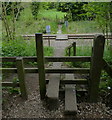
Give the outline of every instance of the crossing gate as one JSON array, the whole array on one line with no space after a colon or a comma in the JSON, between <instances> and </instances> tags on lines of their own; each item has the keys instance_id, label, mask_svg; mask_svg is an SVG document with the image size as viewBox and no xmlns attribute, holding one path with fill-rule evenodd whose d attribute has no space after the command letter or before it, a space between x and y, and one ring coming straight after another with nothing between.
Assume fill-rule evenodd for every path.
<instances>
[{"instance_id":1,"label":"crossing gate","mask_svg":"<svg viewBox=\"0 0 112 120\"><path fill-rule=\"evenodd\" d=\"M13 73L18 73L19 83L3 82L2 83L3 86L16 87L20 87L22 98L27 99L27 92L25 82L25 73L39 73L39 79L40 93L41 99L44 99L47 95L47 98L51 100L51 101L60 99L59 98L59 94L60 90L59 86L62 85L66 86L65 87L64 89L65 91L65 113L69 113L69 114L78 112L77 111L76 91L76 87L74 87L78 84L84 84L88 85L88 92L90 97L89 98L90 102L97 102L99 85L101 72L102 69L105 69L108 74L112 77L112 70L103 58L104 47L105 41L105 37L102 35L95 35L94 40L93 48L91 56L73 56L49 57L44 57L43 52L43 38L42 34L35 34L36 46L37 57L3 57L2 60L4 62L16 62L17 68L4 68L0 69L4 74L4 72ZM44 64L46 63L44 62L80 62L91 62L90 68L45 68ZM31 62L37 61L38 64L37 68L24 68L24 61ZM89 79L74 79L73 74L75 74L76 73L85 74L89 74ZM47 73L54 74L54 78L56 79L46 79L45 74ZM56 74L60 74L63 73L65 74L65 78L61 80ZM75 46L74 48L74 55L75 55ZM46 86L47 82L49 84Z\"/></svg>"},{"instance_id":2,"label":"crossing gate","mask_svg":"<svg viewBox=\"0 0 112 120\"><path fill-rule=\"evenodd\" d=\"M90 61L91 62L91 64L90 68L72 68L74 69L67 68L60 68L52 69L51 72L54 73L53 78L49 79L48 86L46 89L46 83L45 74L47 71L44 67L44 62L43 49L43 45L42 34L37 34L35 35L36 39L37 57L39 77L40 92L42 100L46 96L51 100L55 100L59 99L59 93L60 89L59 88L60 84L64 84L65 86L65 113L76 113L77 111L77 107L76 94L75 85L78 84L87 84L89 89L90 101L93 102L97 102L98 92L99 85L101 72L102 68L103 60L103 55L104 49L105 39L103 35L96 35L94 39L93 52L92 51L91 61L90 58L91 57L79 57L77 56L72 59L73 62L82 61L82 62L86 62ZM89 79L74 79L73 73L88 74L89 74ZM53 62L70 62L71 60L70 58L66 59L62 57L58 58L59 57L55 57L56 60ZM56 73L66 73L66 76L64 80L60 80L59 76L56 75Z\"/></svg>"}]
</instances>

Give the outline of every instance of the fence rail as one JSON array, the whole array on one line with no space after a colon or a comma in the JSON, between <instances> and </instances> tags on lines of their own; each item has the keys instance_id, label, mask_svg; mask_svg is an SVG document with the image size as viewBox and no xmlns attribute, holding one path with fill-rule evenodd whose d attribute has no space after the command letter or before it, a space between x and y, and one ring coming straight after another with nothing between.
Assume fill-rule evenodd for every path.
<instances>
[{"instance_id":1,"label":"fence rail","mask_svg":"<svg viewBox=\"0 0 112 120\"><path fill-rule=\"evenodd\" d=\"M69 39L94 39L94 34L64 34L69 37L67 38ZM53 39L57 39L56 38L57 35L55 34L45 35L44 33L43 38L44 40L51 39L49 40ZM24 39L28 38L29 39L35 37L35 35L22 35L22 37L26 38ZM105 39L112 39L112 35L110 33L109 35L105 35Z\"/></svg>"},{"instance_id":2,"label":"fence rail","mask_svg":"<svg viewBox=\"0 0 112 120\"><path fill-rule=\"evenodd\" d=\"M67 62L79 61L86 62L90 62L91 56L72 56L68 57L70 56L66 56L60 57L61 56L55 57L56 56L51 57L47 56L43 58L45 58L45 61L50 62L64 62L62 61ZM30 57L22 57L23 61L26 62L37 62L37 57L35 56L31 57L33 56L28 56ZM16 62L16 57L0 57L1 60L2 58L2 62Z\"/></svg>"},{"instance_id":3,"label":"fence rail","mask_svg":"<svg viewBox=\"0 0 112 120\"><path fill-rule=\"evenodd\" d=\"M67 47L70 49L73 47L73 56L64 57L66 56L60 57L47 57L49 56L44 57L42 53L41 53L43 49L42 38L42 34L36 34L36 42L37 56L31 57L3 57L2 59L3 63L5 62L9 62L16 63L16 68L0 68L0 72L1 71L4 73L18 73L19 83L15 84L15 86L19 86L21 91L22 97L25 99L27 99L27 91L25 85L25 73L39 73L39 76L41 73L40 81L39 79L39 84L41 84L40 93L41 97L44 98L46 89L45 87L46 85L46 79L42 76L46 73L74 73L89 74L90 78L89 77L89 81L81 81L80 83L82 84L83 82L86 83L88 82L89 87L90 101L92 102L96 102L97 100L99 83L100 81L101 70L104 69L112 78L112 68L107 64L105 60L103 60L103 56L104 48L105 38L103 35L99 35L95 36L94 41L92 56L75 56L76 54L76 43L73 43L72 46ZM47 62L82 62L91 62L91 64L90 68L62 68L58 69L44 68L44 59L46 63ZM24 65L25 62L37 62L38 64L37 68L25 68ZM61 83L67 84L72 83L74 84L77 80L75 81L64 81ZM10 86L14 86L14 84L12 85L12 83L2 83L3 86ZM43 68L40 67L43 66ZM42 79L43 81L43 82L41 81Z\"/></svg>"}]
</instances>

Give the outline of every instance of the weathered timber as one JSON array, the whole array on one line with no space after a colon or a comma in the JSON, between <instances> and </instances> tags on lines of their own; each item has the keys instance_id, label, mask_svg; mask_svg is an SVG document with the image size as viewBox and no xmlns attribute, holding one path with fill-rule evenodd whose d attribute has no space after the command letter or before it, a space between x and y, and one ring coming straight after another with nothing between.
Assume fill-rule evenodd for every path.
<instances>
[{"instance_id":1,"label":"weathered timber","mask_svg":"<svg viewBox=\"0 0 112 120\"><path fill-rule=\"evenodd\" d=\"M53 99L57 99L58 101L59 93L60 77L60 74L53 74L51 75L50 76L48 86L46 95L47 95L48 98ZM53 66L51 66L55 69L56 69L60 68L62 63L58 62L60 63L53 63Z\"/></svg>"},{"instance_id":2,"label":"weathered timber","mask_svg":"<svg viewBox=\"0 0 112 120\"><path fill-rule=\"evenodd\" d=\"M68 34L68 38L71 39L94 39L94 34ZM110 35L107 36L106 34L105 37L107 39L112 39L111 33Z\"/></svg>"},{"instance_id":3,"label":"weathered timber","mask_svg":"<svg viewBox=\"0 0 112 120\"><path fill-rule=\"evenodd\" d=\"M56 36L56 40L68 40L68 36L63 34L59 34Z\"/></svg>"},{"instance_id":4,"label":"weathered timber","mask_svg":"<svg viewBox=\"0 0 112 120\"><path fill-rule=\"evenodd\" d=\"M77 73L88 74L90 70L89 68L62 68L56 69L50 68L46 68L45 71L47 73ZM2 73L8 73L6 72L11 73L17 73L17 68L1 68L0 71L4 72ZM38 68L24 68L26 74L27 73L38 73Z\"/></svg>"},{"instance_id":5,"label":"weathered timber","mask_svg":"<svg viewBox=\"0 0 112 120\"><path fill-rule=\"evenodd\" d=\"M77 107L76 94L75 85L69 84L71 85L65 85L65 114L76 114L77 112ZM68 79L73 80L74 78L74 74L66 74L65 77L65 79Z\"/></svg>"},{"instance_id":6,"label":"weathered timber","mask_svg":"<svg viewBox=\"0 0 112 120\"><path fill-rule=\"evenodd\" d=\"M104 60L103 61L103 65L104 67L103 68L108 74L112 79L112 69L108 63Z\"/></svg>"},{"instance_id":7,"label":"weathered timber","mask_svg":"<svg viewBox=\"0 0 112 120\"><path fill-rule=\"evenodd\" d=\"M0 71L2 71L2 73L17 73L17 68L0 68Z\"/></svg>"},{"instance_id":8,"label":"weathered timber","mask_svg":"<svg viewBox=\"0 0 112 120\"><path fill-rule=\"evenodd\" d=\"M45 60L49 62L75 62L73 61L77 62L81 61L82 62L90 62L91 58L90 56L69 56L71 57L67 56L63 56L63 57L58 56L54 57L55 56L51 57L45 57Z\"/></svg>"},{"instance_id":9,"label":"weathered timber","mask_svg":"<svg viewBox=\"0 0 112 120\"><path fill-rule=\"evenodd\" d=\"M46 37L56 37L56 35L51 34L47 35L43 34L43 38ZM22 37L35 37L34 33L33 35L22 35Z\"/></svg>"},{"instance_id":10,"label":"weathered timber","mask_svg":"<svg viewBox=\"0 0 112 120\"><path fill-rule=\"evenodd\" d=\"M72 79L74 80L68 79L63 79L65 80L61 80L60 83L63 84L88 84L88 81L85 79Z\"/></svg>"},{"instance_id":11,"label":"weathered timber","mask_svg":"<svg viewBox=\"0 0 112 120\"><path fill-rule=\"evenodd\" d=\"M89 72L89 68L61 68L57 69L51 68L52 69L47 68L45 69L46 73L77 73L88 74Z\"/></svg>"},{"instance_id":12,"label":"weathered timber","mask_svg":"<svg viewBox=\"0 0 112 120\"><path fill-rule=\"evenodd\" d=\"M93 37L68 37L68 39L93 39Z\"/></svg>"},{"instance_id":13,"label":"weathered timber","mask_svg":"<svg viewBox=\"0 0 112 120\"><path fill-rule=\"evenodd\" d=\"M17 83L9 82L2 82L2 86L5 87L19 87L20 86L18 82Z\"/></svg>"},{"instance_id":14,"label":"weathered timber","mask_svg":"<svg viewBox=\"0 0 112 120\"><path fill-rule=\"evenodd\" d=\"M84 79L72 79L74 80L68 79L62 79L64 80L60 80L60 84L86 84L84 85L88 84L88 80ZM49 82L49 79L46 79L46 84L50 83Z\"/></svg>"},{"instance_id":15,"label":"weathered timber","mask_svg":"<svg viewBox=\"0 0 112 120\"><path fill-rule=\"evenodd\" d=\"M76 56L76 42L73 42L72 46L73 44L73 56ZM75 66L75 62L73 62L73 66Z\"/></svg>"},{"instance_id":16,"label":"weathered timber","mask_svg":"<svg viewBox=\"0 0 112 120\"><path fill-rule=\"evenodd\" d=\"M73 42L72 46L73 44L73 56L76 56L76 42Z\"/></svg>"},{"instance_id":17,"label":"weathered timber","mask_svg":"<svg viewBox=\"0 0 112 120\"><path fill-rule=\"evenodd\" d=\"M25 80L25 73L24 69L23 60L21 57L17 57L16 61L17 71L19 82L20 87L21 95L23 99L27 99L28 97L26 85Z\"/></svg>"},{"instance_id":18,"label":"weathered timber","mask_svg":"<svg viewBox=\"0 0 112 120\"><path fill-rule=\"evenodd\" d=\"M65 114L76 114L77 112L77 107L76 94L75 86L71 85L65 85Z\"/></svg>"},{"instance_id":19,"label":"weathered timber","mask_svg":"<svg viewBox=\"0 0 112 120\"><path fill-rule=\"evenodd\" d=\"M43 47L43 43L42 34L35 34L36 46L37 60L38 66L39 80L40 93L41 99L44 99L46 94L46 85L45 76L45 72L44 63L45 65L44 58Z\"/></svg>"},{"instance_id":20,"label":"weathered timber","mask_svg":"<svg viewBox=\"0 0 112 120\"><path fill-rule=\"evenodd\" d=\"M90 91L89 89L90 98L90 102L97 102L99 87L100 77L103 64L103 55L104 49L105 39L103 35L96 35L94 39L93 50L91 61L90 72L90 79L89 83Z\"/></svg>"},{"instance_id":21,"label":"weathered timber","mask_svg":"<svg viewBox=\"0 0 112 120\"><path fill-rule=\"evenodd\" d=\"M73 45L72 44L67 47L65 48L67 49L71 48Z\"/></svg>"},{"instance_id":22,"label":"weathered timber","mask_svg":"<svg viewBox=\"0 0 112 120\"><path fill-rule=\"evenodd\" d=\"M68 56L71 56L71 48L68 48Z\"/></svg>"},{"instance_id":23,"label":"weathered timber","mask_svg":"<svg viewBox=\"0 0 112 120\"><path fill-rule=\"evenodd\" d=\"M47 73L77 73L88 74L90 69L88 68L64 68L56 69L50 68L46 68L45 71ZM38 69L36 68L25 68L25 72L28 73L37 73L38 71Z\"/></svg>"},{"instance_id":24,"label":"weathered timber","mask_svg":"<svg viewBox=\"0 0 112 120\"><path fill-rule=\"evenodd\" d=\"M58 99L59 95L59 89L60 79L60 75L53 74L48 78L50 79L48 84L47 93L46 94L48 98L53 99Z\"/></svg>"},{"instance_id":25,"label":"weathered timber","mask_svg":"<svg viewBox=\"0 0 112 120\"><path fill-rule=\"evenodd\" d=\"M51 56L47 56L43 58L45 58L45 61L50 62L71 62L75 61L75 62L79 61L86 62L90 62L91 57L89 56L69 56L71 57L65 56L60 57L62 56L55 56L49 57ZM23 57L23 61L26 62L37 62L37 57L35 56L31 57ZM16 62L16 57L1 57L3 63L4 62Z\"/></svg>"},{"instance_id":26,"label":"weathered timber","mask_svg":"<svg viewBox=\"0 0 112 120\"><path fill-rule=\"evenodd\" d=\"M72 39L77 38L75 39L79 38L92 39L94 38L94 34L66 34L64 35L68 36L69 39ZM51 39L56 39L56 35L51 34L49 35L45 35L44 33L43 38L44 39L48 39L48 37ZM26 38L35 37L35 35L23 35L21 36L25 38L26 36ZM105 35L106 40L108 37L108 39L112 39L112 36L110 35L107 36Z\"/></svg>"}]
</instances>

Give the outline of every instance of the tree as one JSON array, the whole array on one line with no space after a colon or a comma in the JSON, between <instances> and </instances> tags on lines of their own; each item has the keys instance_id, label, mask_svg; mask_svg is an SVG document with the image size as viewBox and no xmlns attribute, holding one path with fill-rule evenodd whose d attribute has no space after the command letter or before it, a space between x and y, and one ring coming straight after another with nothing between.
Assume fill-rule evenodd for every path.
<instances>
[{"instance_id":1,"label":"tree","mask_svg":"<svg viewBox=\"0 0 112 120\"><path fill-rule=\"evenodd\" d=\"M87 17L95 19L97 21L98 25L102 30L102 31L104 34L108 32L110 28L110 21L111 23L110 18L112 10L111 7L112 7L110 2L91 2L89 3L84 5L83 7L86 12Z\"/></svg>"},{"instance_id":2,"label":"tree","mask_svg":"<svg viewBox=\"0 0 112 120\"><path fill-rule=\"evenodd\" d=\"M100 28L102 29L102 33L108 36L108 34L110 31L112 35L112 2L101 2L95 3L97 2L92 2L90 3L89 3L85 5L84 4L84 9L85 9L87 13L86 13L88 17L90 17L94 15L94 19L95 19L99 27ZM110 51L112 57L112 41L110 41ZM109 40L107 40L107 45L109 45Z\"/></svg>"},{"instance_id":3,"label":"tree","mask_svg":"<svg viewBox=\"0 0 112 120\"><path fill-rule=\"evenodd\" d=\"M85 16L84 12L85 14L85 10L83 9L83 5L88 3L84 2L60 2L58 5L57 10L64 12L67 12L69 15L71 12L71 16L72 20L80 20L84 18Z\"/></svg>"},{"instance_id":4,"label":"tree","mask_svg":"<svg viewBox=\"0 0 112 120\"><path fill-rule=\"evenodd\" d=\"M20 2L2 2L2 13L1 17L2 15L2 20L4 24L4 27L6 31L6 35L8 40L14 40L15 38L15 24L20 14L20 11L24 8L22 7Z\"/></svg>"},{"instance_id":5,"label":"tree","mask_svg":"<svg viewBox=\"0 0 112 120\"><path fill-rule=\"evenodd\" d=\"M38 2L32 2L31 5L32 14L35 20L37 20L37 18L39 10L40 3Z\"/></svg>"}]
</instances>

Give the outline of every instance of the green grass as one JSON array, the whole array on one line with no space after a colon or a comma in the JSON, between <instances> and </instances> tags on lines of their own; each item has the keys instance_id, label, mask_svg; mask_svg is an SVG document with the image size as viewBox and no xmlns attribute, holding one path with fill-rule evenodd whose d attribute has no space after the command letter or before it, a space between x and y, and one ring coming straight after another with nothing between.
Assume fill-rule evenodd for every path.
<instances>
[{"instance_id":1,"label":"green grass","mask_svg":"<svg viewBox=\"0 0 112 120\"><path fill-rule=\"evenodd\" d=\"M63 16L67 14L65 12L57 11L55 10L57 9L53 9L51 10L44 10L40 11L39 15L42 19L43 18L51 20L56 20L56 16L57 18L58 19L63 19L65 17Z\"/></svg>"},{"instance_id":2,"label":"green grass","mask_svg":"<svg viewBox=\"0 0 112 120\"><path fill-rule=\"evenodd\" d=\"M72 21L74 22L69 22L68 24L68 28L64 27L66 26L64 24L62 29L63 31L63 33L75 34L82 33L101 33L102 32L100 28L98 28L97 23L94 21Z\"/></svg>"},{"instance_id":3,"label":"green grass","mask_svg":"<svg viewBox=\"0 0 112 120\"><path fill-rule=\"evenodd\" d=\"M39 14L38 15L38 19L36 20L34 20L31 12L31 10L28 6L28 8L25 8L24 11L22 11L21 15L18 21L17 20L16 29L16 34L20 34L18 35L25 34L29 34L40 33L44 33L46 29L46 26L49 25L51 26L51 32L52 34L56 34L58 30L58 22L56 22L60 19L64 19L63 18L66 13L61 12L54 10L56 9L50 10L40 10ZM57 18L56 20L56 16L57 14Z\"/></svg>"}]
</instances>

